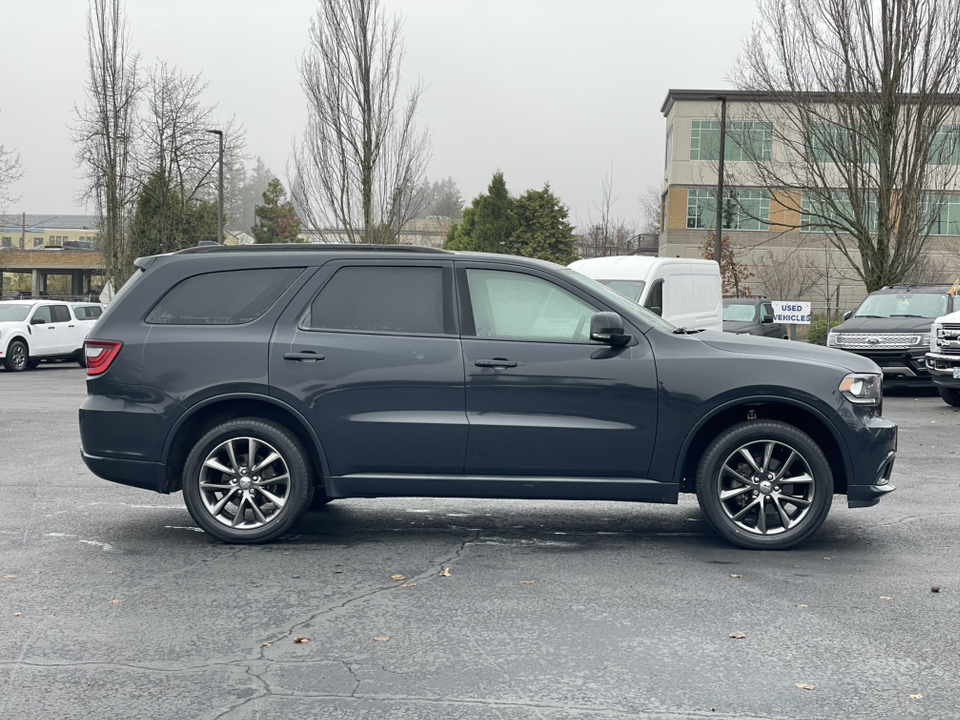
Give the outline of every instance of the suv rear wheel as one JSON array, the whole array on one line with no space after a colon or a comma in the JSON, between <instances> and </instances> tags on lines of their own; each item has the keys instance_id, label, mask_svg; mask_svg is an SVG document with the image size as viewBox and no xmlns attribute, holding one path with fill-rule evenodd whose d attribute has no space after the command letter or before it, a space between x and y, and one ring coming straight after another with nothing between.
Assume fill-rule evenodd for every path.
<instances>
[{"instance_id":1,"label":"suv rear wheel","mask_svg":"<svg viewBox=\"0 0 960 720\"><path fill-rule=\"evenodd\" d=\"M195 522L208 533L220 540L232 543L264 543L274 540L288 531L310 505L313 489L309 462L298 440L279 424L254 418L241 418L222 423L209 431L197 442L186 460L183 473L183 490L185 503Z\"/></svg>"},{"instance_id":2,"label":"suv rear wheel","mask_svg":"<svg viewBox=\"0 0 960 720\"><path fill-rule=\"evenodd\" d=\"M719 435L708 445L699 465L696 483L698 500L710 523L718 533L735 544L752 549L783 549L795 545L817 530L824 520L832 503L833 481L831 469L821 449L807 434L786 423L773 420L751 420L734 425Z\"/></svg>"}]
</instances>

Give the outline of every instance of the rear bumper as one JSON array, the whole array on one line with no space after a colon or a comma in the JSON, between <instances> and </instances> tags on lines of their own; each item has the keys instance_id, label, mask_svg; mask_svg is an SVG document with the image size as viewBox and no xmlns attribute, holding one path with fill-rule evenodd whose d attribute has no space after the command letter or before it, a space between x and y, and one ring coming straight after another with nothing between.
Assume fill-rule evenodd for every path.
<instances>
[{"instance_id":1,"label":"rear bumper","mask_svg":"<svg viewBox=\"0 0 960 720\"><path fill-rule=\"evenodd\" d=\"M87 467L97 476L108 481L154 491L160 493L167 494L165 466L160 463L89 455L81 449L81 456Z\"/></svg>"}]
</instances>

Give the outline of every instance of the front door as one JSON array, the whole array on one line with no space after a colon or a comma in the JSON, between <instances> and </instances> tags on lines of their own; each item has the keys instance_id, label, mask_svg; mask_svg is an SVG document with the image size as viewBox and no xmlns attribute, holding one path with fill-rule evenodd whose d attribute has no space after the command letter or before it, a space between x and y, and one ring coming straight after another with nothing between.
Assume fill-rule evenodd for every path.
<instances>
[{"instance_id":1,"label":"front door","mask_svg":"<svg viewBox=\"0 0 960 720\"><path fill-rule=\"evenodd\" d=\"M359 261L336 261L323 266L281 316L270 351L270 391L299 410L309 420L318 435L329 469L327 493L392 495L413 486L401 477L462 474L468 432L464 407L463 364L453 303L453 265L449 260L427 264L398 262L383 264Z\"/></svg>"},{"instance_id":2,"label":"front door","mask_svg":"<svg viewBox=\"0 0 960 720\"><path fill-rule=\"evenodd\" d=\"M457 262L466 384L466 408L470 429L465 474L476 476L509 476L551 478L643 478L649 468L657 424L657 393L656 370L650 345L635 328L636 343L618 349L589 340L591 316L610 308L552 275L503 263ZM543 492L530 483L528 492L519 481L512 494L538 496Z\"/></svg>"},{"instance_id":3,"label":"front door","mask_svg":"<svg viewBox=\"0 0 960 720\"><path fill-rule=\"evenodd\" d=\"M54 355L59 352L59 343L58 324L54 322L53 305L40 305L35 308L30 318L29 333L30 331L29 346L30 355L35 357Z\"/></svg>"}]
</instances>

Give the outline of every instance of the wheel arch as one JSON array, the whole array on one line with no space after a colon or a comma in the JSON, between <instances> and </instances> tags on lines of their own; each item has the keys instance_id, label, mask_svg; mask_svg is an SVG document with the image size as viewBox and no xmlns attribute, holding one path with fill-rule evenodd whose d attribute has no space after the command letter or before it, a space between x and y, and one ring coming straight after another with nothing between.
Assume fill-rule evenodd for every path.
<instances>
[{"instance_id":1,"label":"wheel arch","mask_svg":"<svg viewBox=\"0 0 960 720\"><path fill-rule=\"evenodd\" d=\"M285 427L301 442L314 470L314 483L319 486L329 471L320 441L313 429L303 416L291 407L273 397L254 394L232 394L208 399L192 407L180 417L168 435L163 449L162 458L166 473L166 492L171 493L181 489L183 465L197 439L214 426L227 420L244 417L252 417L271 420Z\"/></svg>"},{"instance_id":2,"label":"wheel arch","mask_svg":"<svg viewBox=\"0 0 960 720\"><path fill-rule=\"evenodd\" d=\"M852 471L847 460L847 453L843 452L843 441L834 427L820 412L810 406L782 398L766 397L756 397L732 401L716 408L693 428L684 442L675 471L675 481L679 483L682 492L694 492L697 468L707 446L724 428L747 419L768 419L777 420L790 424L810 436L822 450L828 461L834 476L834 493L845 494Z\"/></svg>"},{"instance_id":3,"label":"wheel arch","mask_svg":"<svg viewBox=\"0 0 960 720\"><path fill-rule=\"evenodd\" d=\"M26 334L19 331L16 331L10 338L5 341L5 351L9 353L9 348L12 343L18 340L23 342L26 345L28 354L29 355L31 351L31 347L29 339Z\"/></svg>"}]
</instances>

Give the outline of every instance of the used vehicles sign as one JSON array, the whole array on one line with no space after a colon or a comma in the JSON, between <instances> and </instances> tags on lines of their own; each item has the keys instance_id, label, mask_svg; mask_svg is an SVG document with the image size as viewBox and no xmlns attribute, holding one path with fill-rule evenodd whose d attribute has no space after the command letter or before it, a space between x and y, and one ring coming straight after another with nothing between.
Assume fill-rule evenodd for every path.
<instances>
[{"instance_id":1,"label":"used vehicles sign","mask_svg":"<svg viewBox=\"0 0 960 720\"><path fill-rule=\"evenodd\" d=\"M772 301L775 315L775 322L779 323L796 324L810 324L811 320L811 302L789 301Z\"/></svg>"}]
</instances>

